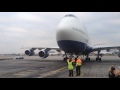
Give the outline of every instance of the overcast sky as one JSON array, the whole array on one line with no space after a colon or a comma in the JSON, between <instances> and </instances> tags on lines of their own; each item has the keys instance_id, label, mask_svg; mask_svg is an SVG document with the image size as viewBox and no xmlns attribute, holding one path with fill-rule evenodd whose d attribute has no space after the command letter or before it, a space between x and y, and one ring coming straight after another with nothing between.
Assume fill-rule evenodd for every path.
<instances>
[{"instance_id":1,"label":"overcast sky","mask_svg":"<svg viewBox=\"0 0 120 90\"><path fill-rule=\"evenodd\" d=\"M90 36L91 42L92 45L101 43L114 44L119 44L120 46L120 12L0 12L0 54L5 53L24 53L25 49L19 49L22 47L48 47L46 46L53 47L58 47L56 41L56 28L59 23L63 17L67 14L73 14L75 15L84 22L85 25Z\"/></svg>"}]
</instances>

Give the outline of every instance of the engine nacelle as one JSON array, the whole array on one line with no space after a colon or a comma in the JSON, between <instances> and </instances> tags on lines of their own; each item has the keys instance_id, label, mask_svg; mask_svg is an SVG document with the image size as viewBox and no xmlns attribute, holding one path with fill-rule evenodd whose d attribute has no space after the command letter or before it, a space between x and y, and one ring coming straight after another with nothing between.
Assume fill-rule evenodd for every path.
<instances>
[{"instance_id":1,"label":"engine nacelle","mask_svg":"<svg viewBox=\"0 0 120 90\"><path fill-rule=\"evenodd\" d=\"M35 53L31 50L27 50L26 49L25 54L29 56L33 56Z\"/></svg>"},{"instance_id":2,"label":"engine nacelle","mask_svg":"<svg viewBox=\"0 0 120 90\"><path fill-rule=\"evenodd\" d=\"M42 58L47 58L49 56L48 51L43 50L39 52L39 56Z\"/></svg>"}]
</instances>

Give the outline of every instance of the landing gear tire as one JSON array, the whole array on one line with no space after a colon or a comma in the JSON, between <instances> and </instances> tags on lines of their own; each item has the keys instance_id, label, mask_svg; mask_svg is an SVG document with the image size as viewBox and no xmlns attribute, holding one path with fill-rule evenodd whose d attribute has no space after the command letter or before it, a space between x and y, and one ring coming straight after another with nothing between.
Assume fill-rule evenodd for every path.
<instances>
[{"instance_id":1,"label":"landing gear tire","mask_svg":"<svg viewBox=\"0 0 120 90\"><path fill-rule=\"evenodd\" d=\"M67 58L63 58L63 61L67 61Z\"/></svg>"},{"instance_id":2,"label":"landing gear tire","mask_svg":"<svg viewBox=\"0 0 120 90\"><path fill-rule=\"evenodd\" d=\"M98 58L96 58L96 61L98 61Z\"/></svg>"},{"instance_id":3,"label":"landing gear tire","mask_svg":"<svg viewBox=\"0 0 120 90\"><path fill-rule=\"evenodd\" d=\"M90 58L86 58L86 61L90 61Z\"/></svg>"},{"instance_id":4,"label":"landing gear tire","mask_svg":"<svg viewBox=\"0 0 120 90\"><path fill-rule=\"evenodd\" d=\"M65 61L65 58L63 58L63 61Z\"/></svg>"},{"instance_id":5,"label":"landing gear tire","mask_svg":"<svg viewBox=\"0 0 120 90\"><path fill-rule=\"evenodd\" d=\"M101 63L101 58L96 58L96 61L100 61Z\"/></svg>"},{"instance_id":6,"label":"landing gear tire","mask_svg":"<svg viewBox=\"0 0 120 90\"><path fill-rule=\"evenodd\" d=\"M88 58L88 61L90 61L90 58Z\"/></svg>"},{"instance_id":7,"label":"landing gear tire","mask_svg":"<svg viewBox=\"0 0 120 90\"><path fill-rule=\"evenodd\" d=\"M99 58L100 63L101 62L101 58Z\"/></svg>"}]
</instances>

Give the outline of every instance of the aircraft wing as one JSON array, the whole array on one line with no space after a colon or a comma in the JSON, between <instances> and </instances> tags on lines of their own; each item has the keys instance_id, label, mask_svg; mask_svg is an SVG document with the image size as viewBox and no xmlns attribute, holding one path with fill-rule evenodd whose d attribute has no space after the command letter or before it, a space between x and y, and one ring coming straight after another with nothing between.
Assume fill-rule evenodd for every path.
<instances>
[{"instance_id":1,"label":"aircraft wing","mask_svg":"<svg viewBox=\"0 0 120 90\"><path fill-rule=\"evenodd\" d=\"M35 50L36 49L42 50L42 49L55 50L59 52L60 50L61 52L61 49L57 47L33 47L31 48Z\"/></svg>"},{"instance_id":2,"label":"aircraft wing","mask_svg":"<svg viewBox=\"0 0 120 90\"><path fill-rule=\"evenodd\" d=\"M28 47L26 51L25 49L25 54L29 56L31 56L35 54L34 50L38 49L39 51L40 49L39 55L41 58L45 58L48 57L48 53L47 52L51 50L56 50L57 52L61 52L62 50L60 48L56 47L29 47L29 49ZM21 48L24 49L26 48Z\"/></svg>"},{"instance_id":3,"label":"aircraft wing","mask_svg":"<svg viewBox=\"0 0 120 90\"><path fill-rule=\"evenodd\" d=\"M33 50L39 49L37 50L47 49L48 51L51 50L55 50L59 52L62 51L59 47L26 47L21 49L27 49L30 48L28 49L35 51Z\"/></svg>"},{"instance_id":4,"label":"aircraft wing","mask_svg":"<svg viewBox=\"0 0 120 90\"><path fill-rule=\"evenodd\" d=\"M120 46L111 46L107 47L93 47L92 50L93 51L105 50L109 51L111 49L116 49L120 50Z\"/></svg>"}]
</instances>

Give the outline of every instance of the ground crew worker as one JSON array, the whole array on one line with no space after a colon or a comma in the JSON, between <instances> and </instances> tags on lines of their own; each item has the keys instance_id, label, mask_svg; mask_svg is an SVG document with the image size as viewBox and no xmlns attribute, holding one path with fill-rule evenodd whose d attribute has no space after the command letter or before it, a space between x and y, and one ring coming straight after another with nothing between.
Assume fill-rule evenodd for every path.
<instances>
[{"instance_id":1,"label":"ground crew worker","mask_svg":"<svg viewBox=\"0 0 120 90\"><path fill-rule=\"evenodd\" d=\"M80 77L81 71L82 60L79 58L77 58L76 63L76 75L77 77L79 75Z\"/></svg>"},{"instance_id":2,"label":"ground crew worker","mask_svg":"<svg viewBox=\"0 0 120 90\"><path fill-rule=\"evenodd\" d=\"M69 73L70 78L72 75L73 77L73 64L72 59L68 59L67 61Z\"/></svg>"},{"instance_id":3,"label":"ground crew worker","mask_svg":"<svg viewBox=\"0 0 120 90\"><path fill-rule=\"evenodd\" d=\"M110 70L109 71L109 78L115 78L114 69L115 71L115 66L112 65Z\"/></svg>"}]
</instances>

